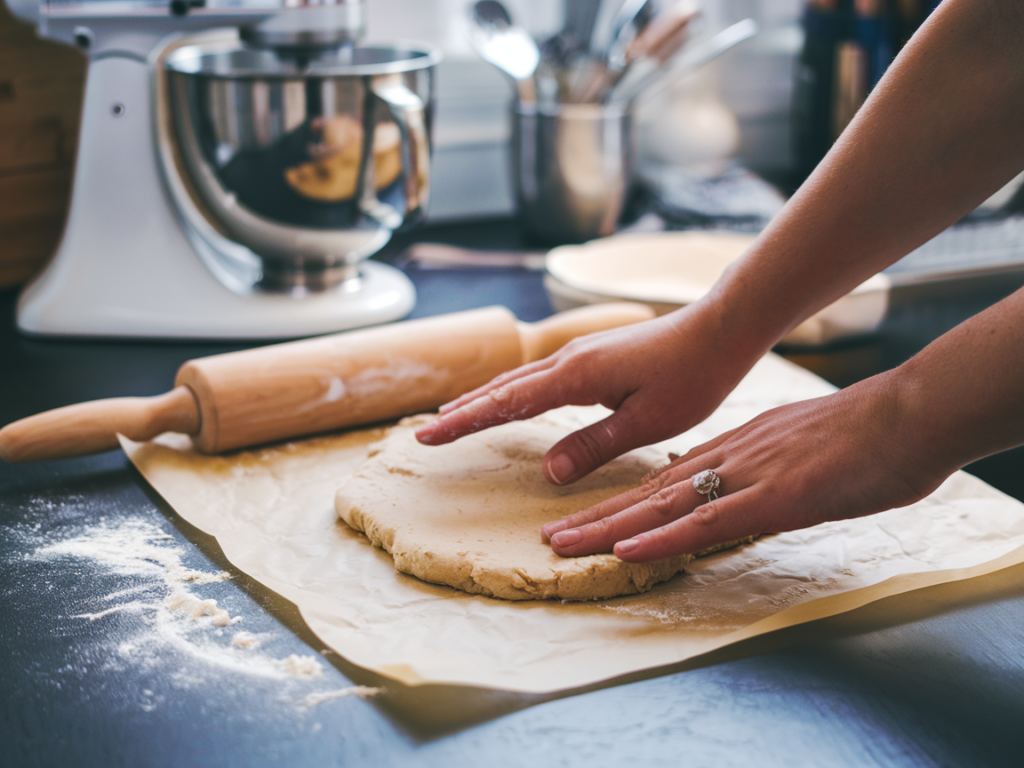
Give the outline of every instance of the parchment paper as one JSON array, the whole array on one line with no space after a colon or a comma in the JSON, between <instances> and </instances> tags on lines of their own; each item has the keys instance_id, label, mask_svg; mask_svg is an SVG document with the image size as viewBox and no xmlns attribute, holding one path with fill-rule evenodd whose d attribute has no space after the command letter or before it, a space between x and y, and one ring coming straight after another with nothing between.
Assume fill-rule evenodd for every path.
<instances>
[{"instance_id":1,"label":"parchment paper","mask_svg":"<svg viewBox=\"0 0 1024 768\"><path fill-rule=\"evenodd\" d=\"M1024 505L963 472L955 474L928 498L912 507L761 539L742 548L697 560L682 574L646 594L593 603L507 602L424 583L395 571L390 557L335 518L333 493L360 464L383 431L367 429L218 457L198 455L184 436L168 434L149 444L136 444L122 438L123 447L143 475L185 520L217 538L226 556L238 568L296 604L308 625L326 644L353 663L409 685L451 683L539 693L582 686L637 671L679 662L755 635L848 611L889 595L980 575L1024 562ZM771 354L760 362L708 422L661 446L680 453L777 405L828 393L834 388L807 372ZM559 415L571 424L599 418L605 410L565 408Z\"/></svg>"}]
</instances>

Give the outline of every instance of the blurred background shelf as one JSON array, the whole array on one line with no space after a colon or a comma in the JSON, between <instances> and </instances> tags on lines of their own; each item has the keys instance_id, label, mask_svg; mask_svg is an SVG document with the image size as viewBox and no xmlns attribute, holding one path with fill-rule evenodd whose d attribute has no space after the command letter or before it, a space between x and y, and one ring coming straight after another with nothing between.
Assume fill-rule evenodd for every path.
<instances>
[{"instance_id":1,"label":"blurred background shelf","mask_svg":"<svg viewBox=\"0 0 1024 768\"><path fill-rule=\"evenodd\" d=\"M85 79L85 58L75 49L39 39L33 28L14 19L4 5L0 4L0 287L18 285L40 269L58 245L67 209Z\"/></svg>"}]
</instances>

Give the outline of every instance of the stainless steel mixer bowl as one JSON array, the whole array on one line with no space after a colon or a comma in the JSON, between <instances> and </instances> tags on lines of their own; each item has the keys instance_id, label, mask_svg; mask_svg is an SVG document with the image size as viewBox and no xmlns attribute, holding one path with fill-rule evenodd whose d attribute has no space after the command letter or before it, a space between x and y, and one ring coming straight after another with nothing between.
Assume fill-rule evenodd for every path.
<instances>
[{"instance_id":1,"label":"stainless steel mixer bowl","mask_svg":"<svg viewBox=\"0 0 1024 768\"><path fill-rule=\"evenodd\" d=\"M431 130L435 67L441 58L435 50L410 46L341 48L309 58L247 48L237 42L184 45L166 56L167 94L178 157L206 210L221 230L260 258L258 285L268 289L327 289L351 276L353 265L377 252L399 226L421 219L429 202Z\"/></svg>"}]
</instances>

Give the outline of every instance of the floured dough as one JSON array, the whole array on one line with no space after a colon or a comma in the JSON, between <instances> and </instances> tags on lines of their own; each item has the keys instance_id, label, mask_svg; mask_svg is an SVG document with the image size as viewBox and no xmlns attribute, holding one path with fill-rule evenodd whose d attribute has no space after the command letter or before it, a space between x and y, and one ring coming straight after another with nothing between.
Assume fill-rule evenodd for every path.
<instances>
[{"instance_id":1,"label":"floured dough","mask_svg":"<svg viewBox=\"0 0 1024 768\"><path fill-rule=\"evenodd\" d=\"M572 430L549 416L503 425L440 447L424 447L415 440L414 428L430 419L422 416L403 420L373 449L368 460L336 494L336 510L342 519L392 555L397 569L433 583L449 585L465 591L512 600L555 598L584 601L642 592L680 572L693 557L683 555L648 564L627 564L610 553L563 559L541 540L540 526L636 486L648 472L667 461L663 453L648 448L617 459L574 485L562 488L549 484L542 475L541 460L547 449Z\"/></svg>"}]
</instances>

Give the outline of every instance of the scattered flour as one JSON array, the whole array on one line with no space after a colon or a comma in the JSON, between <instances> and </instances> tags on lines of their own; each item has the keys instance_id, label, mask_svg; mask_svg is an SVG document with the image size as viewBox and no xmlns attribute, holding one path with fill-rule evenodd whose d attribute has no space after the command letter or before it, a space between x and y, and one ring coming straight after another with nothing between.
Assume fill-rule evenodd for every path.
<instances>
[{"instance_id":1,"label":"scattered flour","mask_svg":"<svg viewBox=\"0 0 1024 768\"><path fill-rule=\"evenodd\" d=\"M99 619L111 614L126 611L139 611L148 606L148 604L138 601L131 601L131 602L120 604L98 612L79 614L74 618L83 618L92 621Z\"/></svg>"},{"instance_id":2,"label":"scattered flour","mask_svg":"<svg viewBox=\"0 0 1024 768\"><path fill-rule=\"evenodd\" d=\"M259 647L260 642L256 636L249 632L242 631L235 634L232 639L232 645L237 648L248 649L255 649Z\"/></svg>"},{"instance_id":3,"label":"scattered flour","mask_svg":"<svg viewBox=\"0 0 1024 768\"><path fill-rule=\"evenodd\" d=\"M306 696L304 702L306 707L311 709L325 702L336 699L345 698L354 695L360 698L370 698L385 693L386 689L379 687L357 686L353 686L347 688L317 693L313 693Z\"/></svg>"},{"instance_id":4,"label":"scattered flour","mask_svg":"<svg viewBox=\"0 0 1024 768\"><path fill-rule=\"evenodd\" d=\"M260 651L261 641L254 633L240 631L226 637L223 629L242 621L217 605L217 600L196 595L191 589L231 578L227 572L208 572L185 567L182 561L184 551L168 533L141 519L111 523L99 521L60 541L45 541L32 553L32 559L74 558L91 561L107 572L132 580L132 586L107 594L102 600L113 605L73 616L94 623L114 614L137 614L141 620L130 638L117 638L110 656L151 670L167 664L169 647L187 656L191 661L170 671L175 680L189 684L213 684L204 670L219 670L283 681L312 681L322 678L325 670L316 655L291 655L279 659ZM382 689L355 687L310 694L300 700L307 709L332 699L355 695L362 698L380 693ZM146 689L142 706L147 712L157 705L152 691Z\"/></svg>"},{"instance_id":5,"label":"scattered flour","mask_svg":"<svg viewBox=\"0 0 1024 768\"><path fill-rule=\"evenodd\" d=\"M187 568L182 564L182 550L173 544L174 538L149 523L138 520L128 520L115 525L100 522L79 535L49 544L37 550L37 555L44 557L65 555L96 561L113 574L136 577L154 576L168 583L185 582L208 584L231 578L227 572L210 573Z\"/></svg>"},{"instance_id":6,"label":"scattered flour","mask_svg":"<svg viewBox=\"0 0 1024 768\"><path fill-rule=\"evenodd\" d=\"M299 656L294 654L278 661L278 666L287 674L291 677L302 678L312 678L321 677L323 673L323 668L314 656Z\"/></svg>"},{"instance_id":7,"label":"scattered flour","mask_svg":"<svg viewBox=\"0 0 1024 768\"><path fill-rule=\"evenodd\" d=\"M217 601L213 599L201 600L180 589L176 589L166 600L166 604L169 609L189 615L194 620L209 616L214 626L223 627L241 621L240 616L232 619L226 610L217 607Z\"/></svg>"}]
</instances>

